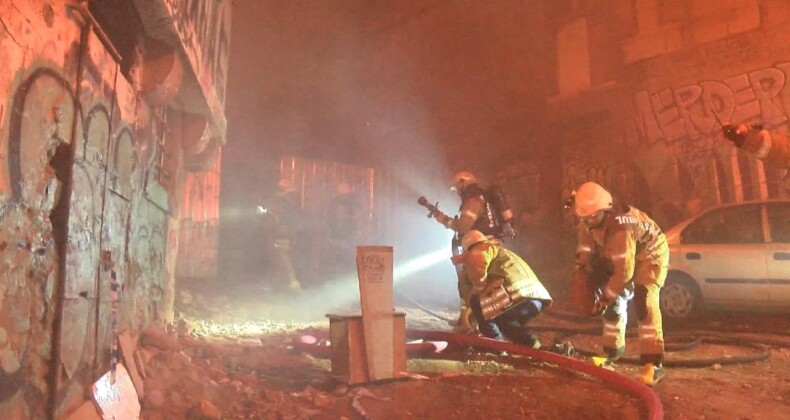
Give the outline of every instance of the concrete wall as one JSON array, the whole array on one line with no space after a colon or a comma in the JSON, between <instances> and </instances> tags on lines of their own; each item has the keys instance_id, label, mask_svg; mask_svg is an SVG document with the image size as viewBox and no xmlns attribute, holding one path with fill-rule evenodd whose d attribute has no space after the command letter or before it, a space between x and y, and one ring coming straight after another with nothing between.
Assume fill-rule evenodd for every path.
<instances>
[{"instance_id":1,"label":"concrete wall","mask_svg":"<svg viewBox=\"0 0 790 420\"><path fill-rule=\"evenodd\" d=\"M185 135L164 118L169 106L160 103L150 104L127 75L122 74L112 44L88 28L89 21L63 0L37 0L25 2L1 0L0 11L3 29L0 33L0 227L0 412L3 418L44 418L52 409L57 416L67 413L83 400L86 387L109 368L110 326L110 271L100 265L101 256L109 253L122 288L122 301L119 306L119 329L139 329L171 318L179 219L178 204L182 182L163 183L163 171L169 164L163 151L166 144L174 144L177 152ZM181 157L169 173L175 180L186 177ZM217 190L209 201L216 203Z\"/></svg>"}]
</instances>

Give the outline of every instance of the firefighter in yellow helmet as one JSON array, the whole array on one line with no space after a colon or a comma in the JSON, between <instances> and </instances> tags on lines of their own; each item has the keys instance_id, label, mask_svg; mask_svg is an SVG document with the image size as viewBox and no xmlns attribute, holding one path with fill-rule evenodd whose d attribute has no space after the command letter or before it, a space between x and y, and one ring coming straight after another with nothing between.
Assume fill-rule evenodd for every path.
<instances>
[{"instance_id":1,"label":"firefighter in yellow helmet","mask_svg":"<svg viewBox=\"0 0 790 420\"><path fill-rule=\"evenodd\" d=\"M464 236L462 242L463 254L454 258L453 262L463 264L465 275L460 287L461 294L474 315L481 334L486 337L501 340L507 339L513 342L535 348L541 348L538 338L526 328L526 323L535 317L544 309L551 305L552 299L549 293L526 262L517 255L497 242L491 240L480 231L470 230Z\"/></svg>"},{"instance_id":2,"label":"firefighter in yellow helmet","mask_svg":"<svg viewBox=\"0 0 790 420\"><path fill-rule=\"evenodd\" d=\"M586 182L575 191L574 206L575 214L579 217L576 265L573 275L576 280L573 287L578 287L582 284L591 284L595 292L587 310L590 316L603 315L603 345L605 356L592 358L596 365L607 367L624 354L628 302L633 300L638 318L638 331L641 359L645 369L639 379L650 387L663 378L664 343L659 300L660 289L664 284L668 268L669 250L665 236L659 227L648 215L636 208L613 202L612 195L596 182Z\"/></svg>"},{"instance_id":3,"label":"firefighter in yellow helmet","mask_svg":"<svg viewBox=\"0 0 790 420\"><path fill-rule=\"evenodd\" d=\"M769 132L758 125L740 124L739 125L725 124L722 129L725 138L733 142L735 146L744 150L755 157L763 161L767 165L781 169L790 169L790 140L787 135Z\"/></svg>"}]
</instances>

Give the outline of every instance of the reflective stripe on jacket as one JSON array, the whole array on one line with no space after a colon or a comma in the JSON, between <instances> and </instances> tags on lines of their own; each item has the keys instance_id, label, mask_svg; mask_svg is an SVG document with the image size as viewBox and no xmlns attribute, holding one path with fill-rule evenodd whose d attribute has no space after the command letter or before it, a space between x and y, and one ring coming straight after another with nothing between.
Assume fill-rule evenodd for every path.
<instances>
[{"instance_id":1,"label":"reflective stripe on jacket","mask_svg":"<svg viewBox=\"0 0 790 420\"><path fill-rule=\"evenodd\" d=\"M636 264L652 264L667 267L669 258L669 250L665 235L658 226L647 214L633 207L628 207L623 211L611 210L606 213L602 226L590 230L581 222L578 229L577 265L590 273L594 272L594 262L597 256L610 263L608 280L602 291L609 301L621 293L632 279L636 284L647 284L656 282L656 278L634 278Z\"/></svg>"},{"instance_id":2,"label":"reflective stripe on jacket","mask_svg":"<svg viewBox=\"0 0 790 420\"><path fill-rule=\"evenodd\" d=\"M472 294L478 293L490 283L499 279L504 279L504 285L514 303L527 299L538 299L550 305L552 299L549 293L526 262L517 255L500 244L492 243L484 243L476 246L467 252L464 261L467 278L473 289Z\"/></svg>"}]
</instances>

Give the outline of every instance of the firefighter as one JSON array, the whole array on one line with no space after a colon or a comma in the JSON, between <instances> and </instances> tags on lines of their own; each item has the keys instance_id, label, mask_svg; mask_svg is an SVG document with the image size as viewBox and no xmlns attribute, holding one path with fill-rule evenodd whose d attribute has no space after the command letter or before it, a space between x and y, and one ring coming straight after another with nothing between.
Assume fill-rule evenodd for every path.
<instances>
[{"instance_id":1,"label":"firefighter","mask_svg":"<svg viewBox=\"0 0 790 420\"><path fill-rule=\"evenodd\" d=\"M462 242L463 254L454 258L454 262L462 264L465 275L461 285L462 293L466 298L466 304L472 311L481 334L486 337L502 341L507 339L515 343L538 349L541 345L537 337L526 328L526 323L538 315L553 303L549 293L526 262L513 252L478 230L470 230L464 236Z\"/></svg>"},{"instance_id":2,"label":"firefighter","mask_svg":"<svg viewBox=\"0 0 790 420\"><path fill-rule=\"evenodd\" d=\"M503 194L497 188L493 193L485 190L473 174L467 171L461 171L454 174L451 189L457 193L461 200L458 217L452 218L440 211L433 212L433 216L436 221L456 233L452 245L453 257L461 254L460 246L462 237L468 232L473 229L481 232L492 241L497 241L506 236L516 236L511 226L512 213ZM457 332L472 332L474 328L470 318L472 311L464 304L467 300L462 292L463 272L457 265L458 288L461 299L461 305L455 327Z\"/></svg>"},{"instance_id":3,"label":"firefighter","mask_svg":"<svg viewBox=\"0 0 790 420\"><path fill-rule=\"evenodd\" d=\"M277 192L272 205L271 213L274 218L275 226L274 252L277 269L280 275L284 277L288 287L291 291L298 292L303 289L297 278L292 261L292 254L294 242L300 230L301 224L301 208L298 194L290 179L281 179L277 185Z\"/></svg>"},{"instance_id":4,"label":"firefighter","mask_svg":"<svg viewBox=\"0 0 790 420\"><path fill-rule=\"evenodd\" d=\"M722 129L725 138L734 143L736 147L740 148L769 165L781 169L790 169L790 140L787 135L776 133L770 133L761 127L756 125L742 124L735 126L731 124L725 124Z\"/></svg>"},{"instance_id":5,"label":"firefighter","mask_svg":"<svg viewBox=\"0 0 790 420\"><path fill-rule=\"evenodd\" d=\"M588 182L581 185L574 194L574 211L580 220L578 226L578 242L574 278L581 278L594 289L587 312L591 316L603 315L603 348L606 355L592 358L594 364L608 368L624 353L628 302L633 300L638 318L638 331L641 359L644 369L639 379L649 387L657 383L663 378L664 343L659 298L660 289L664 284L668 269L669 251L665 236L656 223L646 214L636 208L613 202L612 195L597 183ZM578 281L573 287L580 287Z\"/></svg>"},{"instance_id":6,"label":"firefighter","mask_svg":"<svg viewBox=\"0 0 790 420\"><path fill-rule=\"evenodd\" d=\"M452 218L441 212L435 214L435 220L447 228L453 230L461 237L467 232L473 229L481 232L493 239L501 239L508 236L514 236L511 225L512 213L503 195L497 188L495 192L483 189L479 182L472 173L465 171L460 171L453 176L453 185L450 189L457 193L461 199L458 217Z\"/></svg>"}]
</instances>

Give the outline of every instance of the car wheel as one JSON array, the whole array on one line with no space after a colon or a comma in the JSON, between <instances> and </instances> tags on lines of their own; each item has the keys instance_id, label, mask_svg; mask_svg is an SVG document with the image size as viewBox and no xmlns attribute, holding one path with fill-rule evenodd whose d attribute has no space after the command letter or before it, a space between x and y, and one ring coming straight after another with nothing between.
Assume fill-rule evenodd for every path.
<instances>
[{"instance_id":1,"label":"car wheel","mask_svg":"<svg viewBox=\"0 0 790 420\"><path fill-rule=\"evenodd\" d=\"M698 310L701 304L701 295L699 289L694 281L686 275L669 273L666 282L660 293L660 306L663 317L669 319L683 319L693 316Z\"/></svg>"}]
</instances>

